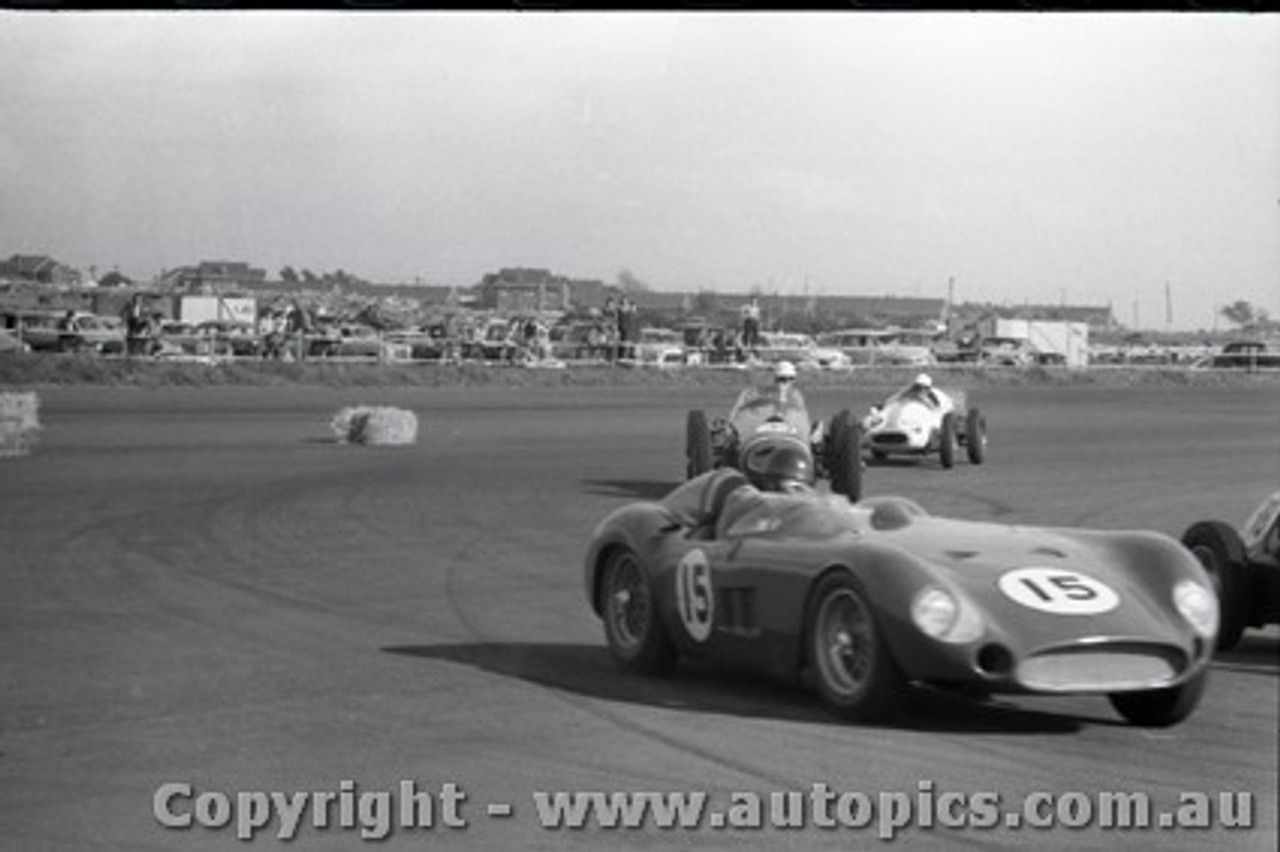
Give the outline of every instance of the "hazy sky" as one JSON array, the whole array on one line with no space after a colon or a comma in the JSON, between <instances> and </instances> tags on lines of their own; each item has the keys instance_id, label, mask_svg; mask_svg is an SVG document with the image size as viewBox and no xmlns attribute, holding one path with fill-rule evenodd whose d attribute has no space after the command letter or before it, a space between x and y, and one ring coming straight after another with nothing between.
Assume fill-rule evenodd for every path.
<instances>
[{"instance_id":1,"label":"hazy sky","mask_svg":"<svg viewBox=\"0 0 1280 852\"><path fill-rule=\"evenodd\" d=\"M31 252L148 279L161 269L211 259L245 260L275 275L282 266L353 273L372 280L468 285L503 266L530 266L613 283L624 269L656 289L946 296L950 278L959 301L1110 303L1121 322L1163 329L1169 285L1174 327L1209 327L1217 304L1245 298L1280 318L1280 15L1223 14L484 13L305 13L0 13L0 257Z\"/></svg>"}]
</instances>

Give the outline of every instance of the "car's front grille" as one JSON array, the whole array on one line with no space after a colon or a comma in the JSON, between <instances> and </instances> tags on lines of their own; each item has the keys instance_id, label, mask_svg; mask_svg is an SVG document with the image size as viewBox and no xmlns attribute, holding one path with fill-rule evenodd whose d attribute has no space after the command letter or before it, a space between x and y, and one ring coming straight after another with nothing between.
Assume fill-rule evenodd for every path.
<instances>
[{"instance_id":1,"label":"car's front grille","mask_svg":"<svg viewBox=\"0 0 1280 852\"><path fill-rule=\"evenodd\" d=\"M885 432L874 435L871 439L872 444L891 445L900 445L908 443L908 438L904 433L890 432Z\"/></svg>"},{"instance_id":2,"label":"car's front grille","mask_svg":"<svg viewBox=\"0 0 1280 852\"><path fill-rule=\"evenodd\" d=\"M1036 691L1093 691L1104 692L1132 689L1156 688L1170 684L1187 665L1186 657L1181 651L1167 646L1126 643L1122 644L1056 649L1027 657L1018 664L1015 677L1023 686Z\"/></svg>"}]
</instances>

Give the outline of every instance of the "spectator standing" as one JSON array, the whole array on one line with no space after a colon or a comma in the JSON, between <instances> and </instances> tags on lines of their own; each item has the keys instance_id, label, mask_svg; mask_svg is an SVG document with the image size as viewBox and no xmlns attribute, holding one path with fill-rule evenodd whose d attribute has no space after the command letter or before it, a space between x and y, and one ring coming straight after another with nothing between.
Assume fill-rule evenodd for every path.
<instances>
[{"instance_id":1,"label":"spectator standing","mask_svg":"<svg viewBox=\"0 0 1280 852\"><path fill-rule=\"evenodd\" d=\"M307 336L311 330L308 316L297 300L295 299L285 313L285 335L289 345L291 360L303 361L306 357L307 351Z\"/></svg>"},{"instance_id":2,"label":"spectator standing","mask_svg":"<svg viewBox=\"0 0 1280 852\"><path fill-rule=\"evenodd\" d=\"M635 346L638 336L637 322L638 318L636 304L628 297L623 297L618 312L619 350L619 357L623 358L634 359L636 355Z\"/></svg>"},{"instance_id":3,"label":"spectator standing","mask_svg":"<svg viewBox=\"0 0 1280 852\"><path fill-rule=\"evenodd\" d=\"M148 319L140 293L134 293L122 310L122 318L124 322L126 331L126 354L131 355L137 355L142 354L146 348L146 339L149 329Z\"/></svg>"},{"instance_id":4,"label":"spectator standing","mask_svg":"<svg viewBox=\"0 0 1280 852\"><path fill-rule=\"evenodd\" d=\"M606 359L611 363L616 360L618 353L617 341L619 340L620 323L618 306L612 295L606 298L602 313L607 344Z\"/></svg>"},{"instance_id":5,"label":"spectator standing","mask_svg":"<svg viewBox=\"0 0 1280 852\"><path fill-rule=\"evenodd\" d=\"M752 296L746 304L741 307L742 331L742 347L748 350L754 350L758 344L761 322L761 310L756 296Z\"/></svg>"}]
</instances>

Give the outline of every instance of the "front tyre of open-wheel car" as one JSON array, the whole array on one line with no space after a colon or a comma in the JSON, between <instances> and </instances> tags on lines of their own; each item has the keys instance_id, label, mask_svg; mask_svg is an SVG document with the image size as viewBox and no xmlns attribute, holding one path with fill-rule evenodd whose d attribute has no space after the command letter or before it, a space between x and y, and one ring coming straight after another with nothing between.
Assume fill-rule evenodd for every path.
<instances>
[{"instance_id":1,"label":"front tyre of open-wheel car","mask_svg":"<svg viewBox=\"0 0 1280 852\"><path fill-rule=\"evenodd\" d=\"M862 476L864 468L861 449L863 441L861 427L852 417L833 419L834 427L828 437L828 445L826 455L826 471L833 492L844 495L850 502L856 502L861 499L863 487Z\"/></svg>"},{"instance_id":2,"label":"front tyre of open-wheel car","mask_svg":"<svg viewBox=\"0 0 1280 852\"><path fill-rule=\"evenodd\" d=\"M954 467L957 443L954 414L948 413L943 416L938 434L940 463L944 469L950 469Z\"/></svg>"},{"instance_id":3,"label":"front tyre of open-wheel car","mask_svg":"<svg viewBox=\"0 0 1280 852\"><path fill-rule=\"evenodd\" d=\"M976 465L982 464L986 459L987 437L985 417L978 408L971 408L965 416L966 430L965 448L970 462Z\"/></svg>"},{"instance_id":4,"label":"front tyre of open-wheel car","mask_svg":"<svg viewBox=\"0 0 1280 852\"><path fill-rule=\"evenodd\" d=\"M605 558L599 585L599 610L604 624L606 639L611 655L622 669L632 673L651 676L661 675L670 671L678 659L676 650L662 624L649 573L635 552L623 545L612 549Z\"/></svg>"},{"instance_id":5,"label":"front tyre of open-wheel car","mask_svg":"<svg viewBox=\"0 0 1280 852\"><path fill-rule=\"evenodd\" d=\"M1112 705L1123 718L1131 724L1143 727L1167 727L1183 722L1196 709L1204 692L1208 676L1207 670L1203 670L1178 686L1135 692L1114 693L1108 696Z\"/></svg>"},{"instance_id":6,"label":"front tyre of open-wheel car","mask_svg":"<svg viewBox=\"0 0 1280 852\"><path fill-rule=\"evenodd\" d=\"M1184 532L1181 541L1196 557L1209 576L1219 600L1220 610L1220 621L1216 644L1217 651L1229 650L1238 644L1246 627L1252 595L1249 582L1244 545L1234 528L1222 521L1202 521L1194 524Z\"/></svg>"},{"instance_id":7,"label":"front tyre of open-wheel car","mask_svg":"<svg viewBox=\"0 0 1280 852\"><path fill-rule=\"evenodd\" d=\"M827 706L840 716L857 722L874 723L889 719L903 704L908 686L891 654L865 591L856 579L844 571L836 571L825 576L815 587L809 604L806 635L807 657L819 693Z\"/></svg>"}]
</instances>

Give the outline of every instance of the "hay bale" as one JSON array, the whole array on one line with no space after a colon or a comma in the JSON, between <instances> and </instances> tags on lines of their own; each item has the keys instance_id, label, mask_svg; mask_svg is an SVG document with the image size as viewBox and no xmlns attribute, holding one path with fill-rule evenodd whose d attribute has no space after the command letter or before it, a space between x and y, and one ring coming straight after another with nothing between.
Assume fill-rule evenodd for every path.
<instances>
[{"instance_id":1,"label":"hay bale","mask_svg":"<svg viewBox=\"0 0 1280 852\"><path fill-rule=\"evenodd\" d=\"M21 393L5 392L0 394L0 457L20 456L29 453L35 442L40 426L38 417L39 399L36 393L32 392Z\"/></svg>"},{"instance_id":2,"label":"hay bale","mask_svg":"<svg viewBox=\"0 0 1280 852\"><path fill-rule=\"evenodd\" d=\"M418 422L414 412L392 407L355 406L341 409L334 417L331 426L340 442L371 445L403 445L412 444L416 441Z\"/></svg>"}]
</instances>

